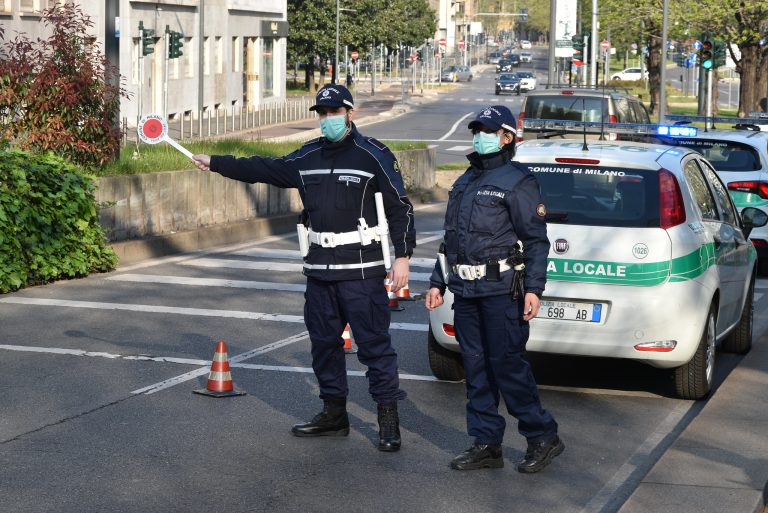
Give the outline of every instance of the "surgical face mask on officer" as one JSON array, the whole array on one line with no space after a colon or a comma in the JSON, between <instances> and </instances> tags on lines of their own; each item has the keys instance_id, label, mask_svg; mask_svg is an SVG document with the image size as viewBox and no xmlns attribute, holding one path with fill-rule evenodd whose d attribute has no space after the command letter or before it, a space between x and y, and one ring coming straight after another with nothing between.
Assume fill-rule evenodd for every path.
<instances>
[{"instance_id":1,"label":"surgical face mask on officer","mask_svg":"<svg viewBox=\"0 0 768 513\"><path fill-rule=\"evenodd\" d=\"M473 135L473 147L476 152L482 155L494 153L501 150L501 136L497 133L487 133L480 131Z\"/></svg>"},{"instance_id":2,"label":"surgical face mask on officer","mask_svg":"<svg viewBox=\"0 0 768 513\"><path fill-rule=\"evenodd\" d=\"M320 127L322 135L331 142L337 142L343 137L347 130L347 125L346 114L341 114L337 115L332 115L321 118L320 123Z\"/></svg>"}]
</instances>

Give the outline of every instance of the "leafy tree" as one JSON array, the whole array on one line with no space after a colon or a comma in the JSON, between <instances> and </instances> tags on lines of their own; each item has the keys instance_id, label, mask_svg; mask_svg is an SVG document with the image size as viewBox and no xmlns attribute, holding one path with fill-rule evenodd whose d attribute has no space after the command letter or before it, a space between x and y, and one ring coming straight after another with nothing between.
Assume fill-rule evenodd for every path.
<instances>
[{"instance_id":1,"label":"leafy tree","mask_svg":"<svg viewBox=\"0 0 768 513\"><path fill-rule=\"evenodd\" d=\"M110 68L98 47L88 34L93 24L77 5L70 3L57 3L51 8L42 12L42 20L52 34L45 40L30 41L23 33L0 46L0 140L22 148L39 152L48 150L85 166L99 166L110 160L119 150L120 134L111 121L118 116L120 95L125 95L123 88L111 85L110 79L115 76L116 70Z\"/></svg>"}]
</instances>

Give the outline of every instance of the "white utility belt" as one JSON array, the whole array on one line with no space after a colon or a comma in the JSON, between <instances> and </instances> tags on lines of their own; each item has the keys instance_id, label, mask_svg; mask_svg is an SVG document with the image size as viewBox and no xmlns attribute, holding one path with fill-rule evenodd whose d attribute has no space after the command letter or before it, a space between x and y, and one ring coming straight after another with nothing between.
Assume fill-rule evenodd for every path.
<instances>
[{"instance_id":1,"label":"white utility belt","mask_svg":"<svg viewBox=\"0 0 768 513\"><path fill-rule=\"evenodd\" d=\"M360 244L364 246L372 244L373 240L380 242L381 238L376 227L368 227L364 228L360 227L357 231L340 233L326 232L315 232L309 228L308 232L309 242L319 245L325 248L333 248L341 245L356 244Z\"/></svg>"},{"instance_id":2,"label":"white utility belt","mask_svg":"<svg viewBox=\"0 0 768 513\"><path fill-rule=\"evenodd\" d=\"M460 265L453 265L452 268L453 273L458 275L461 278L465 280L477 280L486 276L486 264L476 265L470 265L462 264ZM508 259L499 260L499 272L504 272L513 269L513 266L508 264Z\"/></svg>"}]
</instances>

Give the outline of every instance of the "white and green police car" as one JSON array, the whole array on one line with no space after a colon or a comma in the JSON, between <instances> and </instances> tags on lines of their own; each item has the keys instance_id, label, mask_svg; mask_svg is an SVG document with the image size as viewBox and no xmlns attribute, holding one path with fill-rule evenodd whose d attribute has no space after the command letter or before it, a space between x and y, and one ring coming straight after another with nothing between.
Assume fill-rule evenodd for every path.
<instances>
[{"instance_id":1,"label":"white and green police car","mask_svg":"<svg viewBox=\"0 0 768 513\"><path fill-rule=\"evenodd\" d=\"M664 139L665 143L684 146L701 152L712 165L725 184L739 212L746 207L754 207L768 213L768 131L768 119L765 114L752 113L749 118L684 116L666 116L672 120L694 122L708 120L709 123L716 123L717 129L700 130L695 134L687 137ZM758 253L758 268L761 274L768 274L768 227L757 227L750 233L750 238Z\"/></svg>"},{"instance_id":2,"label":"white and green police car","mask_svg":"<svg viewBox=\"0 0 768 513\"><path fill-rule=\"evenodd\" d=\"M623 141L585 141L556 139L529 140L519 146L516 158L538 177L547 213L550 250L548 257L547 282L539 314L532 322L527 350L570 355L620 358L640 361L655 367L673 369L676 396L693 400L705 397L712 387L717 343L727 352L745 353L751 348L756 251L748 239L751 228L766 225L768 218L762 211L746 207L739 216L726 188L709 162L699 153L687 148ZM430 313L429 358L433 374L442 379L462 379L463 373L458 345L453 335L452 295L447 291L444 305Z\"/></svg>"}]
</instances>

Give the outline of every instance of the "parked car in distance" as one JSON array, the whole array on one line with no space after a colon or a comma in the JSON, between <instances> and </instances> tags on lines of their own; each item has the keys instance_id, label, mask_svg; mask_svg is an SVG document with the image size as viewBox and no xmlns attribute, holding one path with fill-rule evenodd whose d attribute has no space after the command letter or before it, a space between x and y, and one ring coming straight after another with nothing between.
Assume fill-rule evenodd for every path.
<instances>
[{"instance_id":1,"label":"parked car in distance","mask_svg":"<svg viewBox=\"0 0 768 513\"><path fill-rule=\"evenodd\" d=\"M470 69L468 66L460 65L455 65L449 67L442 72L442 81L451 82L457 82L464 81L468 82L472 80L472 74Z\"/></svg>"},{"instance_id":2,"label":"parked car in distance","mask_svg":"<svg viewBox=\"0 0 768 513\"><path fill-rule=\"evenodd\" d=\"M501 53L499 52L493 52L488 55L488 64L497 64L502 57Z\"/></svg>"},{"instance_id":3,"label":"parked car in distance","mask_svg":"<svg viewBox=\"0 0 768 513\"><path fill-rule=\"evenodd\" d=\"M523 49L530 49L532 48L532 44L530 41L526 40L521 40L520 43L520 48Z\"/></svg>"},{"instance_id":4,"label":"parked car in distance","mask_svg":"<svg viewBox=\"0 0 768 513\"><path fill-rule=\"evenodd\" d=\"M517 73L513 72L509 73L501 73L496 81L495 90L495 95L499 95L505 93L520 93L521 82Z\"/></svg>"},{"instance_id":5,"label":"parked car in distance","mask_svg":"<svg viewBox=\"0 0 768 513\"><path fill-rule=\"evenodd\" d=\"M520 86L521 90L527 92L531 91L535 89L537 84L537 80L534 73L529 71L517 71L516 73L520 79Z\"/></svg>"},{"instance_id":6,"label":"parked car in distance","mask_svg":"<svg viewBox=\"0 0 768 513\"><path fill-rule=\"evenodd\" d=\"M532 61L532 54L529 52L521 52L520 55L520 59L521 63L531 63Z\"/></svg>"},{"instance_id":7,"label":"parked car in distance","mask_svg":"<svg viewBox=\"0 0 768 513\"><path fill-rule=\"evenodd\" d=\"M745 355L752 346L756 253L748 238L752 229L768 223L768 214L750 206L738 214L724 184L707 160L699 153L688 148L623 141L589 141L588 148L572 140L530 140L519 145L514 159L537 177L547 212L547 233L551 243L548 259L546 287L537 317L531 321L527 351L636 361L670 371L670 392L683 399L704 399L713 387L718 346L724 351ZM446 289L443 304L431 312L426 351L433 374L440 379L459 380L464 377L462 357L455 337L452 294ZM467 264L480 264L467 254Z\"/></svg>"},{"instance_id":8,"label":"parked car in distance","mask_svg":"<svg viewBox=\"0 0 768 513\"><path fill-rule=\"evenodd\" d=\"M620 72L616 73L611 76L611 80L632 81L640 80L644 78L647 79L648 77L648 72L646 71L643 73L639 67L635 67L633 68L628 68Z\"/></svg>"}]
</instances>

